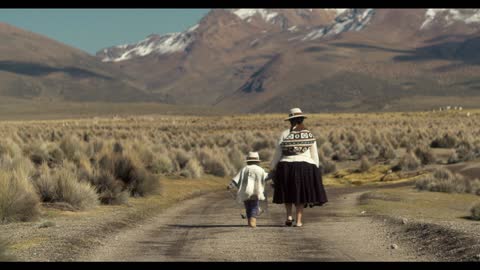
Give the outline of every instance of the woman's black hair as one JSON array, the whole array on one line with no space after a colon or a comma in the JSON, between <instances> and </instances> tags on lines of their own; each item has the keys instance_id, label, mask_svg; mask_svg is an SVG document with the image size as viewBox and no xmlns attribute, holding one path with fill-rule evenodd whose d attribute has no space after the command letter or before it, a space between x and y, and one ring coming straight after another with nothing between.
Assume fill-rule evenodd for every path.
<instances>
[{"instance_id":1,"label":"woman's black hair","mask_svg":"<svg viewBox=\"0 0 480 270\"><path fill-rule=\"evenodd\" d=\"M303 117L298 117L290 119L290 123L293 125L300 124L302 124L305 118Z\"/></svg>"}]
</instances>

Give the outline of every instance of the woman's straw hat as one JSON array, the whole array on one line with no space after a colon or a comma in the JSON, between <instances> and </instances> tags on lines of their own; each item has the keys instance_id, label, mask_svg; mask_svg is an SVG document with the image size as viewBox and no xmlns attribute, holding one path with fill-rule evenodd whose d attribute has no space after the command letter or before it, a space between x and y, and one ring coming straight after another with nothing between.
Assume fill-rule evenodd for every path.
<instances>
[{"instance_id":1,"label":"woman's straw hat","mask_svg":"<svg viewBox=\"0 0 480 270\"><path fill-rule=\"evenodd\" d=\"M289 117L284 120L287 121L293 118L304 117L302 118L306 118L308 117L304 115L300 109L301 108L292 108L290 111Z\"/></svg>"},{"instance_id":2,"label":"woman's straw hat","mask_svg":"<svg viewBox=\"0 0 480 270\"><path fill-rule=\"evenodd\" d=\"M260 162L260 160L258 152L249 152L247 157L246 160L248 162Z\"/></svg>"}]
</instances>

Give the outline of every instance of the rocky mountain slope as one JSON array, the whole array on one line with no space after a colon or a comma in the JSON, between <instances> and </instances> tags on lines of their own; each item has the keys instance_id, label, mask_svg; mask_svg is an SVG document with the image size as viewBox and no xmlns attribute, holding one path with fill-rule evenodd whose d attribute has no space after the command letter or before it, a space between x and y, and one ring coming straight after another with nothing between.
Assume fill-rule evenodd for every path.
<instances>
[{"instance_id":1,"label":"rocky mountain slope","mask_svg":"<svg viewBox=\"0 0 480 270\"><path fill-rule=\"evenodd\" d=\"M147 90L157 95L166 96L169 102L180 104L196 104L222 106L241 111L283 111L293 106L302 106L311 111L342 110L369 110L402 109L406 104L409 109L423 109L427 105L435 106L448 102L449 97L464 97L467 103L479 95L480 82L476 77L479 71L480 55L480 10L434 9L237 9L233 10L212 10L198 24L183 32L165 35L151 35L147 39L135 44L117 46L100 50L96 56L105 62L118 67L130 75ZM419 101L418 106L411 102L401 104L402 100L412 97Z\"/></svg>"}]
</instances>

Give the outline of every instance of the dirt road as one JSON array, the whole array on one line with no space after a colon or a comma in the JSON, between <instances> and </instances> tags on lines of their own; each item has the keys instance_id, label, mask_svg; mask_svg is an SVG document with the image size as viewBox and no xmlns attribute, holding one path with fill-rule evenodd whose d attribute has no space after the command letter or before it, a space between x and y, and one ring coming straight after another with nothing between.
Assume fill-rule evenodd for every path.
<instances>
[{"instance_id":1,"label":"dirt road","mask_svg":"<svg viewBox=\"0 0 480 270\"><path fill-rule=\"evenodd\" d=\"M356 198L363 192L374 188L345 188L341 189L327 189L329 203L323 207L309 208L305 210L304 228L284 227L284 209L282 205L269 204L269 211L258 219L258 227L254 229L246 227L246 221L240 218L241 208L226 191L210 194L183 202L138 226L113 236L105 242L80 258L81 261L250 261L424 261L433 259L426 257L417 257L409 243L397 243L390 237L388 225L372 219L356 210ZM396 244L399 248L392 248L392 244Z\"/></svg>"}]
</instances>

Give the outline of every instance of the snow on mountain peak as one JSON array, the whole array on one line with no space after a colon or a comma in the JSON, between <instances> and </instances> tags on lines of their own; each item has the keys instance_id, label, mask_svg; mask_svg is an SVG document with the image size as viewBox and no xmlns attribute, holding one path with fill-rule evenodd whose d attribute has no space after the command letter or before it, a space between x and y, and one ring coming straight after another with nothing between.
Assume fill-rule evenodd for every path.
<instances>
[{"instance_id":1,"label":"snow on mountain peak","mask_svg":"<svg viewBox=\"0 0 480 270\"><path fill-rule=\"evenodd\" d=\"M337 16L341 15L343 13L348 10L350 9L334 9L328 8L324 10L332 10L336 12Z\"/></svg>"},{"instance_id":2,"label":"snow on mountain peak","mask_svg":"<svg viewBox=\"0 0 480 270\"><path fill-rule=\"evenodd\" d=\"M423 29L429 26L436 18L440 17L440 14L443 15L447 26L455 22L455 21L459 21L463 22L467 24L474 23L480 23L480 9L427 9L425 16L425 20L419 29Z\"/></svg>"},{"instance_id":3,"label":"snow on mountain peak","mask_svg":"<svg viewBox=\"0 0 480 270\"><path fill-rule=\"evenodd\" d=\"M127 60L137 56L145 56L154 53L163 54L179 52L183 51L193 42L194 38L192 34L199 26L198 24L186 30L188 31L177 33L171 33L160 36L154 34L139 42L134 44L126 44L112 47L121 51L120 55L110 56L108 55L109 49L104 49L103 51L106 56L101 60L104 62L117 62Z\"/></svg>"},{"instance_id":4,"label":"snow on mountain peak","mask_svg":"<svg viewBox=\"0 0 480 270\"><path fill-rule=\"evenodd\" d=\"M344 32L351 31L360 31L367 25L374 14L374 9L366 9L362 10L348 9L341 10L337 9L337 16L334 23L329 25L325 27L318 28L314 30L309 33L302 39L303 41L312 40L327 36L337 35Z\"/></svg>"},{"instance_id":5,"label":"snow on mountain peak","mask_svg":"<svg viewBox=\"0 0 480 270\"><path fill-rule=\"evenodd\" d=\"M279 14L276 12L265 9L235 9L230 11L236 15L243 20L250 19L254 16L258 15L266 21L269 22Z\"/></svg>"}]
</instances>

